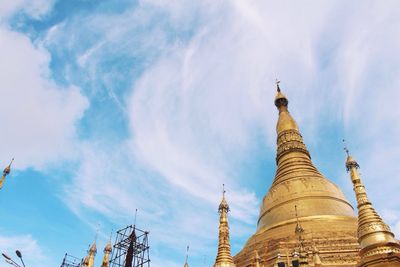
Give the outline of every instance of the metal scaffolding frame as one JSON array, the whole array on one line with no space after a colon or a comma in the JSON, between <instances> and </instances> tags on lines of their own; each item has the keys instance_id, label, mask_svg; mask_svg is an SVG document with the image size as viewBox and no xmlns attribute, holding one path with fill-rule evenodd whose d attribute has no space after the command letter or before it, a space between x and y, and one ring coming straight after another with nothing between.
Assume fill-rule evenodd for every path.
<instances>
[{"instance_id":1,"label":"metal scaffolding frame","mask_svg":"<svg viewBox=\"0 0 400 267\"><path fill-rule=\"evenodd\" d=\"M62 267L82 267L82 259L80 259L76 257L70 255L66 253L62 263L61 266Z\"/></svg>"},{"instance_id":2,"label":"metal scaffolding frame","mask_svg":"<svg viewBox=\"0 0 400 267\"><path fill-rule=\"evenodd\" d=\"M110 267L150 267L150 258L149 251L148 236L149 232L141 230L135 227L135 225L130 225L118 231L116 237L113 249L110 263Z\"/></svg>"}]
</instances>

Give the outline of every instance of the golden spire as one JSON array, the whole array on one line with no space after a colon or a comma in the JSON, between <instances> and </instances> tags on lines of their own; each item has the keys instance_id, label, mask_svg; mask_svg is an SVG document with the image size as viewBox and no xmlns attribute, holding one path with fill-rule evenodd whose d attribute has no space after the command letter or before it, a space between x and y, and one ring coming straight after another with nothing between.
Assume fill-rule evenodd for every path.
<instances>
[{"instance_id":1,"label":"golden spire","mask_svg":"<svg viewBox=\"0 0 400 267\"><path fill-rule=\"evenodd\" d=\"M272 228L276 225L283 224L290 222L295 222L296 218L292 211L294 204L302 207L301 217L334 215L350 217L354 221L354 212L353 208L339 188L324 177L312 163L310 154L306 147L296 122L288 111L288 99L282 92L279 80L276 84L277 92L274 102L279 112L279 116L276 127L277 133L277 150L276 157L277 169L273 183L268 193L264 198L260 211L257 230L259 231Z\"/></svg>"},{"instance_id":2,"label":"golden spire","mask_svg":"<svg viewBox=\"0 0 400 267\"><path fill-rule=\"evenodd\" d=\"M214 267L236 267L233 261L233 257L231 256L229 236L228 215L229 210L229 206L225 198L225 189L223 184L223 196L218 210L220 214L219 233L219 238L218 251Z\"/></svg>"},{"instance_id":3,"label":"golden spire","mask_svg":"<svg viewBox=\"0 0 400 267\"><path fill-rule=\"evenodd\" d=\"M96 239L90 247L88 251L88 255L84 258L83 262L83 266L86 267L94 267L94 262L97 251L96 244Z\"/></svg>"},{"instance_id":4,"label":"golden spire","mask_svg":"<svg viewBox=\"0 0 400 267\"><path fill-rule=\"evenodd\" d=\"M396 262L396 265L400 265L400 245L396 240L388 225L383 221L372 205L367 195L364 185L362 184L360 175L358 171L359 165L350 155L348 150L345 146L345 150L347 154L346 168L350 175L357 201L358 215L358 240L361 247L361 266L379 266L375 264L384 262L389 265L379 265L380 266L396 266L388 263L392 262Z\"/></svg>"},{"instance_id":5,"label":"golden spire","mask_svg":"<svg viewBox=\"0 0 400 267\"><path fill-rule=\"evenodd\" d=\"M279 161L284 155L293 151L302 152L307 155L308 158L311 158L309 153L304 143L297 124L290 114L288 110L288 104L289 102L287 98L281 91L279 85L280 81L277 81L277 93L275 99L275 105L279 111L279 116L276 128L278 144L276 160Z\"/></svg>"},{"instance_id":6,"label":"golden spire","mask_svg":"<svg viewBox=\"0 0 400 267\"><path fill-rule=\"evenodd\" d=\"M96 241L94 241L94 242L90 248L89 251L89 260L88 267L94 267L94 263L95 257L97 253Z\"/></svg>"},{"instance_id":7,"label":"golden spire","mask_svg":"<svg viewBox=\"0 0 400 267\"><path fill-rule=\"evenodd\" d=\"M0 190L3 186L3 184L5 179L8 174L9 176L9 174L11 170L11 166L14 160L14 159L13 157L10 163L3 171L3 172L2 176L0 180Z\"/></svg>"},{"instance_id":8,"label":"golden spire","mask_svg":"<svg viewBox=\"0 0 400 267\"><path fill-rule=\"evenodd\" d=\"M188 262L188 258L189 246L188 244L186 254L186 258L185 262L184 267L189 267Z\"/></svg>"},{"instance_id":9,"label":"golden spire","mask_svg":"<svg viewBox=\"0 0 400 267\"><path fill-rule=\"evenodd\" d=\"M104 254L103 261L101 267L108 267L109 265L109 255L110 255L112 251L112 247L111 240L112 235L111 233L109 241L105 248L104 249Z\"/></svg>"}]
</instances>

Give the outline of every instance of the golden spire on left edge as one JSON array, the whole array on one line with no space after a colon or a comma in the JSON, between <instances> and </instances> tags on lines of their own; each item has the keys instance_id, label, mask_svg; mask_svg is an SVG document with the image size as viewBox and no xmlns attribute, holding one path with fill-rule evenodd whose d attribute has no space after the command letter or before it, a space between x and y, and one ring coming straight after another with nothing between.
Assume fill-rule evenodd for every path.
<instances>
[{"instance_id":1,"label":"golden spire on left edge","mask_svg":"<svg viewBox=\"0 0 400 267\"><path fill-rule=\"evenodd\" d=\"M229 206L225 198L225 189L223 184L223 196L218 210L220 214L219 233L219 238L218 251L214 267L235 267L232 255L231 254L229 237L228 214L229 210Z\"/></svg>"},{"instance_id":2,"label":"golden spire on left edge","mask_svg":"<svg viewBox=\"0 0 400 267\"><path fill-rule=\"evenodd\" d=\"M9 165L3 170L3 174L0 180L0 189L2 189L4 181L7 175L9 175L9 174L11 170L11 166L14 160L14 159L13 157Z\"/></svg>"},{"instance_id":3,"label":"golden spire on left edge","mask_svg":"<svg viewBox=\"0 0 400 267\"><path fill-rule=\"evenodd\" d=\"M393 233L387 224L383 221L370 202L358 171L360 165L351 157L347 148L345 148L347 155L346 168L350 175L357 201L358 215L358 240L361 247L360 255L361 259L359 266L363 267L382 266L388 267L391 266L400 266L400 245L396 240Z\"/></svg>"}]
</instances>

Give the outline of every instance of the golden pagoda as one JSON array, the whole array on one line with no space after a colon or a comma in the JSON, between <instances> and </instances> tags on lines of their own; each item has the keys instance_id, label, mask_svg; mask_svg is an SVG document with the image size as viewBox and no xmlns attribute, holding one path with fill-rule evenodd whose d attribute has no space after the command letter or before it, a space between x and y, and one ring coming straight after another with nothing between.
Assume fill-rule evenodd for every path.
<instances>
[{"instance_id":1,"label":"golden pagoda","mask_svg":"<svg viewBox=\"0 0 400 267\"><path fill-rule=\"evenodd\" d=\"M231 254L229 234L228 215L229 210L229 206L225 198L225 190L223 187L223 195L218 211L220 215L219 228L219 238L218 251L214 267L235 267L232 255Z\"/></svg>"},{"instance_id":2,"label":"golden pagoda","mask_svg":"<svg viewBox=\"0 0 400 267\"><path fill-rule=\"evenodd\" d=\"M275 104L279 112L279 116L276 128L277 136L277 151L276 158L277 168L274 180L269 190L263 199L261 204L256 233L249 239L241 251L233 258L237 267L243 267L252 266L253 256L253 251L259 251L261 260L265 266L277 266L280 260L281 252L286 252L286 259L280 263L282 267L290 265L295 261L312 266L314 261L314 246L319 248L317 263L321 262L323 266L355 266L359 259L359 253L360 247L357 240L357 220L352 206L338 187L322 175L311 161L311 156L304 143L297 124L288 111L288 99L281 91L277 81L277 94L275 100ZM299 234L296 230L300 223L302 228L301 237L301 250L299 250ZM300 216L295 216L297 211Z\"/></svg>"},{"instance_id":3,"label":"golden pagoda","mask_svg":"<svg viewBox=\"0 0 400 267\"><path fill-rule=\"evenodd\" d=\"M359 266L364 267L383 267L400 266L400 244L396 240L388 225L384 223L381 218L375 210L367 196L365 188L361 181L360 175L358 171L359 165L349 154L346 148L347 155L346 166L347 171L350 172L351 179L356 197L358 210L358 238L361 248L360 254L361 258Z\"/></svg>"},{"instance_id":4,"label":"golden pagoda","mask_svg":"<svg viewBox=\"0 0 400 267\"><path fill-rule=\"evenodd\" d=\"M101 267L108 267L109 265L109 255L111 254L112 250L111 237L108 243L104 249L104 255Z\"/></svg>"},{"instance_id":5,"label":"golden pagoda","mask_svg":"<svg viewBox=\"0 0 400 267\"><path fill-rule=\"evenodd\" d=\"M88 254L83 261L83 267L94 267L94 262L97 251L96 245L96 241L94 241L94 242L90 248L89 249Z\"/></svg>"}]
</instances>

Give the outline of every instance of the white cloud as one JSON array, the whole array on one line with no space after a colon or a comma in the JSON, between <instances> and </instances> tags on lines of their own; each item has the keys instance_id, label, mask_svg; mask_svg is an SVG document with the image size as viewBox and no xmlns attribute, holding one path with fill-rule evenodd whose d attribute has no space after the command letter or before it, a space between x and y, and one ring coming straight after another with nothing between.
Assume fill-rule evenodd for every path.
<instances>
[{"instance_id":1,"label":"white cloud","mask_svg":"<svg viewBox=\"0 0 400 267\"><path fill-rule=\"evenodd\" d=\"M64 88L60 87L53 82L49 68L50 56L42 47L33 45L29 39L22 34L0 27L0 56L2 60L0 66L0 97L3 101L0 107L0 119L2 123L2 130L0 134L0 139L3 140L1 162L8 162L11 157L16 157L15 166L22 168L32 167L41 168L48 163L70 158L76 149L74 142L76 137L76 123L82 116L88 104L86 98L82 96L78 88L74 87Z\"/></svg>"},{"instance_id":2,"label":"white cloud","mask_svg":"<svg viewBox=\"0 0 400 267\"><path fill-rule=\"evenodd\" d=\"M22 12L34 18L38 18L48 12L54 3L54 0L13 0L11 1L5 0L0 2L0 22L6 20L18 12Z\"/></svg>"},{"instance_id":3,"label":"white cloud","mask_svg":"<svg viewBox=\"0 0 400 267\"><path fill-rule=\"evenodd\" d=\"M47 265L48 266L52 266L49 264L49 260L46 256L45 253L36 240L30 235L9 236L1 235L0 238L0 252L5 254L9 256L18 263L21 263L15 253L16 250L20 250L25 263L27 266L36 267ZM4 260L3 256L0 261Z\"/></svg>"}]
</instances>

